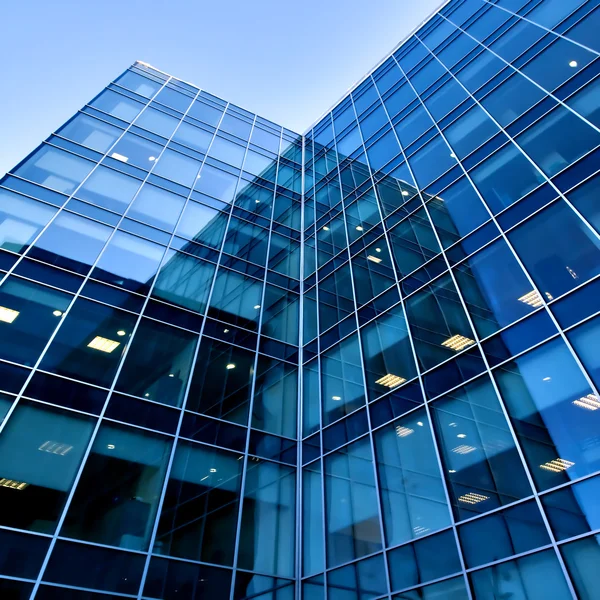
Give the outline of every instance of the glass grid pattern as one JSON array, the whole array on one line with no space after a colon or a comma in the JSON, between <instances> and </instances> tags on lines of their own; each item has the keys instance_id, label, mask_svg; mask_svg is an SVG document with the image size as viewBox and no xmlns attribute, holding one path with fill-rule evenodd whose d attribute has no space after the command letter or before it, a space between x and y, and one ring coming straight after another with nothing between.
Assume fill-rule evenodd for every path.
<instances>
[{"instance_id":1,"label":"glass grid pattern","mask_svg":"<svg viewBox=\"0 0 600 600\"><path fill-rule=\"evenodd\" d=\"M541 598L594 598L597 590L599 461L600 365L596 350L599 331L600 213L597 204L600 146L598 2L591 0L449 0L302 136L137 61L0 181L0 487L0 596L19 599L190 598L285 600Z\"/></svg>"}]
</instances>

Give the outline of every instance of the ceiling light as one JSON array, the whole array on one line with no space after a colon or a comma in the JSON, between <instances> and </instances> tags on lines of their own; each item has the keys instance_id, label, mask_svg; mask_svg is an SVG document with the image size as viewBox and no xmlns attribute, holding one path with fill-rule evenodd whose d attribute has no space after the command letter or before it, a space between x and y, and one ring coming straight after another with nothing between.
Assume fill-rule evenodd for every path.
<instances>
[{"instance_id":1,"label":"ceiling light","mask_svg":"<svg viewBox=\"0 0 600 600\"><path fill-rule=\"evenodd\" d=\"M202 480L199 481L203 481L209 478L208 474L207 476L206 476L200 479Z\"/></svg>"},{"instance_id":2,"label":"ceiling light","mask_svg":"<svg viewBox=\"0 0 600 600\"><path fill-rule=\"evenodd\" d=\"M411 194L407 191L403 190L402 193L403 196L407 196Z\"/></svg>"},{"instance_id":3,"label":"ceiling light","mask_svg":"<svg viewBox=\"0 0 600 600\"><path fill-rule=\"evenodd\" d=\"M0 321L8 323L12 323L16 319L20 312L15 310L0 306Z\"/></svg>"},{"instance_id":4,"label":"ceiling light","mask_svg":"<svg viewBox=\"0 0 600 600\"><path fill-rule=\"evenodd\" d=\"M11 489L22 490L26 488L29 484L27 483L9 479L4 478L0 478L0 487L6 487Z\"/></svg>"},{"instance_id":5,"label":"ceiling light","mask_svg":"<svg viewBox=\"0 0 600 600\"><path fill-rule=\"evenodd\" d=\"M108 444L107 447L107 449L111 450L115 449L115 445L113 444Z\"/></svg>"},{"instance_id":6,"label":"ceiling light","mask_svg":"<svg viewBox=\"0 0 600 600\"><path fill-rule=\"evenodd\" d=\"M114 152L111 155L111 157L119 161L126 163L128 162L128 157L124 156L124 155Z\"/></svg>"},{"instance_id":7,"label":"ceiling light","mask_svg":"<svg viewBox=\"0 0 600 600\"><path fill-rule=\"evenodd\" d=\"M600 399L595 394L589 394L585 396L573 401L572 403L577 406L589 410L594 411L600 408Z\"/></svg>"},{"instance_id":8,"label":"ceiling light","mask_svg":"<svg viewBox=\"0 0 600 600\"><path fill-rule=\"evenodd\" d=\"M46 452L63 456L69 453L73 449L72 445L61 443L54 441L50 440L43 443L38 449L38 450Z\"/></svg>"},{"instance_id":9,"label":"ceiling light","mask_svg":"<svg viewBox=\"0 0 600 600\"><path fill-rule=\"evenodd\" d=\"M460 438L464 438L468 437L465 435L467 434L461 433L456 435L458 436L456 437Z\"/></svg>"},{"instance_id":10,"label":"ceiling light","mask_svg":"<svg viewBox=\"0 0 600 600\"><path fill-rule=\"evenodd\" d=\"M170 378L174 378L175 375L172 373L170 373L169 376Z\"/></svg>"},{"instance_id":11,"label":"ceiling light","mask_svg":"<svg viewBox=\"0 0 600 600\"><path fill-rule=\"evenodd\" d=\"M363 227L362 226L358 226L357 225L356 230L360 232L361 231L363 231Z\"/></svg>"},{"instance_id":12,"label":"ceiling light","mask_svg":"<svg viewBox=\"0 0 600 600\"><path fill-rule=\"evenodd\" d=\"M212 473L216 473L217 471L217 469L215 468L211 468L210 471Z\"/></svg>"},{"instance_id":13,"label":"ceiling light","mask_svg":"<svg viewBox=\"0 0 600 600\"><path fill-rule=\"evenodd\" d=\"M234 369L236 365L234 363L230 363L226 365L226 369L229 370L230 370Z\"/></svg>"},{"instance_id":14,"label":"ceiling light","mask_svg":"<svg viewBox=\"0 0 600 600\"><path fill-rule=\"evenodd\" d=\"M557 458L540 465L540 468L556 473L564 471L573 466L575 463L561 458Z\"/></svg>"},{"instance_id":15,"label":"ceiling light","mask_svg":"<svg viewBox=\"0 0 600 600\"><path fill-rule=\"evenodd\" d=\"M553 300L553 298L552 294L548 292L544 292L544 293L546 296L548 300Z\"/></svg>"},{"instance_id":16,"label":"ceiling light","mask_svg":"<svg viewBox=\"0 0 600 600\"><path fill-rule=\"evenodd\" d=\"M547 376L549 377L545 377L544 376L543 381L550 381L551 379L551 377Z\"/></svg>"},{"instance_id":17,"label":"ceiling light","mask_svg":"<svg viewBox=\"0 0 600 600\"><path fill-rule=\"evenodd\" d=\"M124 330L120 330L116 332L118 336L122 336L126 335L126 332Z\"/></svg>"},{"instance_id":18,"label":"ceiling light","mask_svg":"<svg viewBox=\"0 0 600 600\"><path fill-rule=\"evenodd\" d=\"M539 307L543 305L543 300L538 291L533 290L518 298L518 300L526 304L535 308Z\"/></svg>"},{"instance_id":19,"label":"ceiling light","mask_svg":"<svg viewBox=\"0 0 600 600\"><path fill-rule=\"evenodd\" d=\"M156 159L156 157L152 156L150 156L149 159L151 161L155 161Z\"/></svg>"},{"instance_id":20,"label":"ceiling light","mask_svg":"<svg viewBox=\"0 0 600 600\"><path fill-rule=\"evenodd\" d=\"M254 305L254 309L257 310L261 308L262 307L258 304L256 305Z\"/></svg>"},{"instance_id":21,"label":"ceiling light","mask_svg":"<svg viewBox=\"0 0 600 600\"><path fill-rule=\"evenodd\" d=\"M226 328L222 331L225 333L228 333L229 331L230 330Z\"/></svg>"},{"instance_id":22,"label":"ceiling light","mask_svg":"<svg viewBox=\"0 0 600 600\"><path fill-rule=\"evenodd\" d=\"M447 472L452 473L456 473L456 470L452 469L451 469Z\"/></svg>"},{"instance_id":23,"label":"ceiling light","mask_svg":"<svg viewBox=\"0 0 600 600\"><path fill-rule=\"evenodd\" d=\"M395 429L398 437L406 437L414 433L414 430L410 428L398 425Z\"/></svg>"},{"instance_id":24,"label":"ceiling light","mask_svg":"<svg viewBox=\"0 0 600 600\"><path fill-rule=\"evenodd\" d=\"M367 260L371 261L377 264L381 263L382 261L382 259L378 257L371 255L367 255Z\"/></svg>"},{"instance_id":25,"label":"ceiling light","mask_svg":"<svg viewBox=\"0 0 600 600\"><path fill-rule=\"evenodd\" d=\"M256 204L260 203L260 200L256 199L255 202Z\"/></svg>"},{"instance_id":26,"label":"ceiling light","mask_svg":"<svg viewBox=\"0 0 600 600\"><path fill-rule=\"evenodd\" d=\"M419 421L418 423L417 421L417 425L422 427L423 426L423 422Z\"/></svg>"},{"instance_id":27,"label":"ceiling light","mask_svg":"<svg viewBox=\"0 0 600 600\"><path fill-rule=\"evenodd\" d=\"M569 66L573 68L576 68L578 65L577 61L573 60L569 62Z\"/></svg>"},{"instance_id":28,"label":"ceiling light","mask_svg":"<svg viewBox=\"0 0 600 600\"><path fill-rule=\"evenodd\" d=\"M490 497L483 495L471 492L458 497L459 501L464 503L471 504L477 504L486 500Z\"/></svg>"},{"instance_id":29,"label":"ceiling light","mask_svg":"<svg viewBox=\"0 0 600 600\"><path fill-rule=\"evenodd\" d=\"M108 339L100 336L96 336L88 345L88 347L98 350L103 352L110 353L116 349L120 344L119 342Z\"/></svg>"},{"instance_id":30,"label":"ceiling light","mask_svg":"<svg viewBox=\"0 0 600 600\"><path fill-rule=\"evenodd\" d=\"M376 252L380 253L381 252L381 248L376 248Z\"/></svg>"},{"instance_id":31,"label":"ceiling light","mask_svg":"<svg viewBox=\"0 0 600 600\"><path fill-rule=\"evenodd\" d=\"M147 392L144 396L147 398L151 397L150 396L149 392L148 394Z\"/></svg>"},{"instance_id":32,"label":"ceiling light","mask_svg":"<svg viewBox=\"0 0 600 600\"><path fill-rule=\"evenodd\" d=\"M456 427L458 425L454 422L452 422L448 424L450 425L448 426L452 427Z\"/></svg>"},{"instance_id":33,"label":"ceiling light","mask_svg":"<svg viewBox=\"0 0 600 600\"><path fill-rule=\"evenodd\" d=\"M453 153L451 153L450 156L452 158L456 158L456 155Z\"/></svg>"},{"instance_id":34,"label":"ceiling light","mask_svg":"<svg viewBox=\"0 0 600 600\"><path fill-rule=\"evenodd\" d=\"M431 529L420 526L415 526L413 529L414 533L417 535L421 535L429 531Z\"/></svg>"},{"instance_id":35,"label":"ceiling light","mask_svg":"<svg viewBox=\"0 0 600 600\"><path fill-rule=\"evenodd\" d=\"M442 346L446 347L458 352L471 345L475 343L475 341L471 339L458 334L453 336L442 342Z\"/></svg>"},{"instance_id":36,"label":"ceiling light","mask_svg":"<svg viewBox=\"0 0 600 600\"><path fill-rule=\"evenodd\" d=\"M54 312L53 310L53 315L57 317L58 317L62 316L63 312L59 310L55 310Z\"/></svg>"},{"instance_id":37,"label":"ceiling light","mask_svg":"<svg viewBox=\"0 0 600 600\"><path fill-rule=\"evenodd\" d=\"M323 229L323 231L328 231L330 230L329 227L325 226L321 229Z\"/></svg>"},{"instance_id":38,"label":"ceiling light","mask_svg":"<svg viewBox=\"0 0 600 600\"><path fill-rule=\"evenodd\" d=\"M332 400L336 401L340 401L342 399L341 396L332 396Z\"/></svg>"},{"instance_id":39,"label":"ceiling light","mask_svg":"<svg viewBox=\"0 0 600 600\"><path fill-rule=\"evenodd\" d=\"M456 447L452 449L452 452L462 455L464 455L472 452L476 450L476 448L472 446L463 444Z\"/></svg>"},{"instance_id":40,"label":"ceiling light","mask_svg":"<svg viewBox=\"0 0 600 600\"><path fill-rule=\"evenodd\" d=\"M406 381L406 379L400 376L392 374L388 374L375 381L375 383L389 388L393 388L398 386Z\"/></svg>"}]
</instances>

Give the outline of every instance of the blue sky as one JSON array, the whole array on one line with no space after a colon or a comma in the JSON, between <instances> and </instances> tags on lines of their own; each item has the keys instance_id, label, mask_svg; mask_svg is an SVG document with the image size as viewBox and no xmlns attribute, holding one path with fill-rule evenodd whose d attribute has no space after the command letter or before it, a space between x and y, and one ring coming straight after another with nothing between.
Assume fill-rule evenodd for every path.
<instances>
[{"instance_id":1,"label":"blue sky","mask_svg":"<svg viewBox=\"0 0 600 600\"><path fill-rule=\"evenodd\" d=\"M443 2L436 0L305 0L299 2L280 0L195 0L104 0L98 3L85 0L19 0L3 5L3 29L0 41L3 92L0 96L0 176L13 166L135 60L141 60L275 122L302 133L401 40Z\"/></svg>"}]
</instances>

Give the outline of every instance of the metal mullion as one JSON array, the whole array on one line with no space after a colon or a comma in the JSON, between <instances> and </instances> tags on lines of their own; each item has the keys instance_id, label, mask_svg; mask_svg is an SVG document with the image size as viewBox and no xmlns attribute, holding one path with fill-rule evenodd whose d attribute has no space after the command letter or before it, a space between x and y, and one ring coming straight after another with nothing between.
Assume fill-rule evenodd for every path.
<instances>
[{"instance_id":1,"label":"metal mullion","mask_svg":"<svg viewBox=\"0 0 600 600\"><path fill-rule=\"evenodd\" d=\"M275 203L280 154L278 153L270 216L269 233L267 244L265 270L263 278L263 285L261 296L260 312L257 327L257 341L253 366L253 376L250 391L245 449L243 453L239 508L236 530L236 536L233 557L231 586L230 591L230 600L234 600L234 594L237 568L239 557L239 550L244 504L244 497L248 472L248 457L252 427L252 420L257 374L262 325L265 312L265 300L267 285L268 267L271 239L273 218ZM256 114L249 137L251 138L256 122ZM249 143L248 141L244 162L247 155ZM280 150L281 148L281 132L280 134Z\"/></svg>"},{"instance_id":2,"label":"metal mullion","mask_svg":"<svg viewBox=\"0 0 600 600\"><path fill-rule=\"evenodd\" d=\"M458 537L457 524L452 507L442 460L429 404L423 381L423 377L420 370L408 319L407 313L405 311L405 319L418 370L420 383L424 401L424 407L428 418L432 442L437 461L442 483L443 486L457 550L463 573L464 582L468 597L472 600L472 596L466 573L466 566L461 545ZM404 151L403 147L394 128L392 130L411 176L421 199L421 202L432 225L432 230L435 235L449 270L451 272L448 261L428 211L426 210L421 191ZM423 104L418 94L407 78L396 59L394 57L394 61L398 67L407 84L409 84L418 101ZM378 96L390 123L389 114L377 90ZM439 131L437 124L432 117L432 121Z\"/></svg>"},{"instance_id":3,"label":"metal mullion","mask_svg":"<svg viewBox=\"0 0 600 600\"><path fill-rule=\"evenodd\" d=\"M544 307L580 369L592 391L598 396L598 389L564 332L548 305L547 300L531 277L507 236L505 231L500 227L495 216L490 209L474 183L470 175L465 169L460 160L456 159L457 163L479 198L500 232L502 238L505 242L532 286L533 290L537 292L542 301ZM581 220L586 227L593 233L594 237L600 239L600 235L553 183L548 178L536 164L506 132L484 107L477 101L454 75L450 73L452 77L475 102L494 123L509 139L523 155L551 186L562 200L566 203ZM431 115L427 107L421 102L423 107L435 124L440 136L450 150L453 151L452 147ZM420 43L431 53L430 49L422 42ZM402 73L404 73L399 64L397 63ZM436 56L437 61L443 65ZM408 82L412 88L412 82ZM487 366L487 359L484 357Z\"/></svg>"},{"instance_id":4,"label":"metal mullion","mask_svg":"<svg viewBox=\"0 0 600 600\"><path fill-rule=\"evenodd\" d=\"M450 268L450 273L466 316L472 329L489 377L496 393L498 401L505 418L514 443L522 463L523 468L533 492L535 500L543 520L568 587L574 599L577 598L574 587L564 561L557 548L556 541L537 491L532 475L505 405L494 377L490 368L488 360L482 349L478 334L476 330L461 291L455 279L454 274ZM421 103L429 116L434 122L442 139L451 150L452 148L426 107ZM557 324L546 303L544 302L546 310L565 339L564 333ZM419 96L409 79L406 80L420 100ZM405 77L404 71L397 62L399 68ZM529 273L521 266L529 278ZM447 258L444 254L445 260L449 263ZM514 249L509 246L515 255ZM534 290L539 292L534 285ZM463 165L457 160L461 167ZM438 233L434 230L436 237Z\"/></svg>"}]
</instances>

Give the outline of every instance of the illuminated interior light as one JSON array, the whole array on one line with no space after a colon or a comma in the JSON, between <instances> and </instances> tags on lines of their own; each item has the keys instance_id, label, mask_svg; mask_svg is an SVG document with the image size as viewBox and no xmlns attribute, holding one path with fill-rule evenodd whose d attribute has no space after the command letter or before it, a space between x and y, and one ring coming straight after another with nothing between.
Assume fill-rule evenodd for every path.
<instances>
[{"instance_id":1,"label":"illuminated interior light","mask_svg":"<svg viewBox=\"0 0 600 600\"><path fill-rule=\"evenodd\" d=\"M454 422L452 422L448 424L450 425L448 426L452 427L456 427L458 425Z\"/></svg>"},{"instance_id":2,"label":"illuminated interior light","mask_svg":"<svg viewBox=\"0 0 600 600\"><path fill-rule=\"evenodd\" d=\"M105 338L100 336L96 336L88 345L90 348L101 351L106 353L110 353L114 351L121 343L119 342Z\"/></svg>"},{"instance_id":3,"label":"illuminated interior light","mask_svg":"<svg viewBox=\"0 0 600 600\"><path fill-rule=\"evenodd\" d=\"M398 386L406 381L406 379L400 376L392 374L388 374L375 381L375 383L389 388L393 388Z\"/></svg>"},{"instance_id":4,"label":"illuminated interior light","mask_svg":"<svg viewBox=\"0 0 600 600\"><path fill-rule=\"evenodd\" d=\"M147 398L151 397L150 396L149 392L148 394L147 392L144 396Z\"/></svg>"},{"instance_id":5,"label":"illuminated interior light","mask_svg":"<svg viewBox=\"0 0 600 600\"><path fill-rule=\"evenodd\" d=\"M156 159L156 157L152 156L150 156L149 159L151 161L155 161Z\"/></svg>"},{"instance_id":6,"label":"illuminated interior light","mask_svg":"<svg viewBox=\"0 0 600 600\"><path fill-rule=\"evenodd\" d=\"M226 365L226 369L229 370L230 370L234 369L236 365L234 363L230 363Z\"/></svg>"},{"instance_id":7,"label":"illuminated interior light","mask_svg":"<svg viewBox=\"0 0 600 600\"><path fill-rule=\"evenodd\" d=\"M403 196L407 196L411 194L407 191L403 190L402 193Z\"/></svg>"},{"instance_id":8,"label":"illuminated interior light","mask_svg":"<svg viewBox=\"0 0 600 600\"><path fill-rule=\"evenodd\" d=\"M382 261L382 259L378 257L371 255L367 255L367 260L368 260L377 264L381 263Z\"/></svg>"},{"instance_id":9,"label":"illuminated interior light","mask_svg":"<svg viewBox=\"0 0 600 600\"><path fill-rule=\"evenodd\" d=\"M176 376L172 373L170 373L169 376L170 378L174 378Z\"/></svg>"},{"instance_id":10,"label":"illuminated interior light","mask_svg":"<svg viewBox=\"0 0 600 600\"><path fill-rule=\"evenodd\" d=\"M126 335L126 332L123 330L119 330L118 332L117 330L117 335L122 337Z\"/></svg>"},{"instance_id":11,"label":"illuminated interior light","mask_svg":"<svg viewBox=\"0 0 600 600\"><path fill-rule=\"evenodd\" d=\"M418 423L417 421L417 425L422 427L423 426L423 422L419 421Z\"/></svg>"},{"instance_id":12,"label":"illuminated interior light","mask_svg":"<svg viewBox=\"0 0 600 600\"><path fill-rule=\"evenodd\" d=\"M578 65L577 61L573 60L569 62L569 66L572 68L576 68Z\"/></svg>"},{"instance_id":13,"label":"illuminated interior light","mask_svg":"<svg viewBox=\"0 0 600 600\"><path fill-rule=\"evenodd\" d=\"M543 305L543 300L538 291L533 290L518 298L518 300L526 304L535 308L539 307Z\"/></svg>"},{"instance_id":14,"label":"illuminated interior light","mask_svg":"<svg viewBox=\"0 0 600 600\"><path fill-rule=\"evenodd\" d=\"M203 481L209 478L209 475L206 476L200 479L202 480L199 481Z\"/></svg>"},{"instance_id":15,"label":"illuminated interior light","mask_svg":"<svg viewBox=\"0 0 600 600\"><path fill-rule=\"evenodd\" d=\"M461 335L456 334L452 336L443 342L442 341L442 346L449 348L457 352L462 350L467 347L475 343L475 341L471 339Z\"/></svg>"},{"instance_id":16,"label":"illuminated interior light","mask_svg":"<svg viewBox=\"0 0 600 600\"><path fill-rule=\"evenodd\" d=\"M471 492L458 497L460 498L457 499L461 502L474 505L489 499L489 497L487 496Z\"/></svg>"},{"instance_id":17,"label":"illuminated interior light","mask_svg":"<svg viewBox=\"0 0 600 600\"><path fill-rule=\"evenodd\" d=\"M398 437L406 437L414 433L414 430L410 428L398 425L395 429Z\"/></svg>"},{"instance_id":18,"label":"illuminated interior light","mask_svg":"<svg viewBox=\"0 0 600 600\"><path fill-rule=\"evenodd\" d=\"M450 156L452 158L456 158L456 155L453 153L451 153Z\"/></svg>"},{"instance_id":19,"label":"illuminated interior light","mask_svg":"<svg viewBox=\"0 0 600 600\"><path fill-rule=\"evenodd\" d=\"M592 411L594 411L600 408L600 399L594 394L589 394L576 400L575 399L572 403L576 406Z\"/></svg>"},{"instance_id":20,"label":"illuminated interior light","mask_svg":"<svg viewBox=\"0 0 600 600\"><path fill-rule=\"evenodd\" d=\"M542 469L556 473L565 471L576 463L561 458L557 458L540 465Z\"/></svg>"},{"instance_id":21,"label":"illuminated interior light","mask_svg":"<svg viewBox=\"0 0 600 600\"><path fill-rule=\"evenodd\" d=\"M456 447L452 449L452 452L462 455L468 454L476 450L476 448L472 446L463 444L463 445L456 446Z\"/></svg>"},{"instance_id":22,"label":"illuminated interior light","mask_svg":"<svg viewBox=\"0 0 600 600\"><path fill-rule=\"evenodd\" d=\"M456 435L458 436L456 437L460 438L464 438L468 437L465 435L467 434L461 433Z\"/></svg>"},{"instance_id":23,"label":"illuminated interior light","mask_svg":"<svg viewBox=\"0 0 600 600\"><path fill-rule=\"evenodd\" d=\"M380 253L381 252L381 248L376 248L376 250L375 248L376 252Z\"/></svg>"},{"instance_id":24,"label":"illuminated interior light","mask_svg":"<svg viewBox=\"0 0 600 600\"><path fill-rule=\"evenodd\" d=\"M330 230L329 227L325 226L321 229L324 231L328 231Z\"/></svg>"},{"instance_id":25,"label":"illuminated interior light","mask_svg":"<svg viewBox=\"0 0 600 600\"><path fill-rule=\"evenodd\" d=\"M16 319L20 312L15 310L0 306L0 321L8 323L12 323Z\"/></svg>"},{"instance_id":26,"label":"illuminated interior light","mask_svg":"<svg viewBox=\"0 0 600 600\"><path fill-rule=\"evenodd\" d=\"M452 473L456 473L456 470L452 469L451 469L447 472Z\"/></svg>"},{"instance_id":27,"label":"illuminated interior light","mask_svg":"<svg viewBox=\"0 0 600 600\"><path fill-rule=\"evenodd\" d=\"M546 296L548 300L553 300L553 298L552 294L548 292L544 292L544 293Z\"/></svg>"},{"instance_id":28,"label":"illuminated interior light","mask_svg":"<svg viewBox=\"0 0 600 600\"><path fill-rule=\"evenodd\" d=\"M358 226L357 225L356 230L360 232L361 231L363 231L363 227L362 226Z\"/></svg>"},{"instance_id":29,"label":"illuminated interior light","mask_svg":"<svg viewBox=\"0 0 600 600\"><path fill-rule=\"evenodd\" d=\"M38 450L49 453L58 455L63 456L69 453L73 448L74 446L50 440L48 440L41 445Z\"/></svg>"},{"instance_id":30,"label":"illuminated interior light","mask_svg":"<svg viewBox=\"0 0 600 600\"><path fill-rule=\"evenodd\" d=\"M543 381L547 381L546 382L551 380L551 377L547 376L549 377L545 377L544 376Z\"/></svg>"},{"instance_id":31,"label":"illuminated interior light","mask_svg":"<svg viewBox=\"0 0 600 600\"><path fill-rule=\"evenodd\" d=\"M126 163L128 162L128 157L124 156L124 155L114 152L111 155L111 157L119 161Z\"/></svg>"},{"instance_id":32,"label":"illuminated interior light","mask_svg":"<svg viewBox=\"0 0 600 600\"><path fill-rule=\"evenodd\" d=\"M257 310L261 308L261 306L257 304L257 305L254 306L254 309Z\"/></svg>"},{"instance_id":33,"label":"illuminated interior light","mask_svg":"<svg viewBox=\"0 0 600 600\"><path fill-rule=\"evenodd\" d=\"M227 328L223 330L224 333L228 333L229 332L229 328L228 330Z\"/></svg>"},{"instance_id":34,"label":"illuminated interior light","mask_svg":"<svg viewBox=\"0 0 600 600\"><path fill-rule=\"evenodd\" d=\"M4 487L17 490L24 490L29 484L27 483L9 479L4 478L0 478L0 487Z\"/></svg>"},{"instance_id":35,"label":"illuminated interior light","mask_svg":"<svg viewBox=\"0 0 600 600\"><path fill-rule=\"evenodd\" d=\"M113 444L108 444L107 447L107 449L111 450L115 449L115 445Z\"/></svg>"},{"instance_id":36,"label":"illuminated interior light","mask_svg":"<svg viewBox=\"0 0 600 600\"><path fill-rule=\"evenodd\" d=\"M255 202L256 204L260 203L260 200L256 199Z\"/></svg>"},{"instance_id":37,"label":"illuminated interior light","mask_svg":"<svg viewBox=\"0 0 600 600\"><path fill-rule=\"evenodd\" d=\"M421 535L429 531L431 529L420 526L416 526L413 528L413 532L417 535Z\"/></svg>"},{"instance_id":38,"label":"illuminated interior light","mask_svg":"<svg viewBox=\"0 0 600 600\"><path fill-rule=\"evenodd\" d=\"M566 269L569 273L573 279L577 280L579 277L573 269L568 266L566 266Z\"/></svg>"},{"instance_id":39,"label":"illuminated interior light","mask_svg":"<svg viewBox=\"0 0 600 600\"><path fill-rule=\"evenodd\" d=\"M336 401L340 401L342 399L341 396L332 396L332 400Z\"/></svg>"},{"instance_id":40,"label":"illuminated interior light","mask_svg":"<svg viewBox=\"0 0 600 600\"><path fill-rule=\"evenodd\" d=\"M217 469L215 468L211 468L210 471L210 473L216 473L217 471Z\"/></svg>"},{"instance_id":41,"label":"illuminated interior light","mask_svg":"<svg viewBox=\"0 0 600 600\"><path fill-rule=\"evenodd\" d=\"M63 312L59 310L55 310L54 312L53 310L53 315L57 317L58 317L62 316Z\"/></svg>"}]
</instances>

